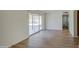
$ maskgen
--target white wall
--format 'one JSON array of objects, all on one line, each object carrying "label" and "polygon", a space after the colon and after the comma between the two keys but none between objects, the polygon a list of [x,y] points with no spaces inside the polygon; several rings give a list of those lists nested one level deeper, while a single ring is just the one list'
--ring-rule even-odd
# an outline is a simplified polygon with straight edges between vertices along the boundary
[{"label": "white wall", "polygon": [[[17,11],[19,10],[15,11],[9,11],[11,10],[7,11],[1,11],[0,12],[2,12],[2,19],[1,19],[3,23],[3,39],[0,39],[0,43],[3,43],[1,44],[0,45],[1,46],[7,46],[5,47],[9,46],[8,47],[14,44],[16,44],[16,43],[21,41],[27,38],[28,36],[28,16],[27,11],[19,11],[21,10]],[[0,13],[0,15],[1,15],[1,14]]]},{"label": "white wall", "polygon": [[75,37],[75,32],[74,27],[75,29],[74,17],[74,12],[75,11],[71,10],[69,12],[69,30],[73,37],[74,35]]},{"label": "white wall", "polygon": [[46,17],[45,19],[46,15],[44,14],[42,14],[42,30],[45,30],[46,28]]},{"label": "white wall", "polygon": [[2,16],[2,12],[0,12],[0,45],[2,45],[3,41],[2,43],[3,37],[3,25]]},{"label": "white wall", "polygon": [[[28,13],[30,13],[28,11],[18,10],[3,10],[5,11],[0,11],[0,47],[10,47],[10,46],[15,44],[25,39],[29,36],[29,32],[28,34],[29,30],[29,17]],[[43,14],[40,10],[39,13],[40,14],[42,14],[43,16],[43,30],[44,28],[44,20],[45,16],[44,18],[44,13]],[[37,11],[35,12],[36,11],[33,12],[32,10],[33,13],[37,13]],[[30,12],[31,12],[32,11],[30,11]]]},{"label": "white wall", "polygon": [[77,23],[76,19],[77,15],[76,17],[77,13],[76,12],[74,16],[74,10],[55,10],[57,11],[53,10],[51,11],[48,13],[47,12],[46,21],[46,27],[47,29],[56,30],[62,30],[62,16],[63,12],[69,12],[69,30],[71,34],[73,37],[76,36],[77,36]]},{"label": "white wall", "polygon": [[52,30],[62,30],[62,11],[56,10],[58,11],[52,11],[49,13],[47,13],[46,20],[46,28]]},{"label": "white wall", "polygon": [[69,27],[70,33],[71,33],[73,37],[77,37],[77,11],[73,10],[68,13],[70,14],[69,21]]}]

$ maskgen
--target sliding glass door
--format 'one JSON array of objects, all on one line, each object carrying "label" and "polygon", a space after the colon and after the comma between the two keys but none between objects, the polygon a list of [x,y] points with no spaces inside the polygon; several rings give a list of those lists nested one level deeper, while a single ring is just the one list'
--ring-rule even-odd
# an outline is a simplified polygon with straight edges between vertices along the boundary
[{"label": "sliding glass door", "polygon": [[41,30],[42,28],[42,16],[38,14],[29,14],[29,33],[30,35],[35,33]]}]

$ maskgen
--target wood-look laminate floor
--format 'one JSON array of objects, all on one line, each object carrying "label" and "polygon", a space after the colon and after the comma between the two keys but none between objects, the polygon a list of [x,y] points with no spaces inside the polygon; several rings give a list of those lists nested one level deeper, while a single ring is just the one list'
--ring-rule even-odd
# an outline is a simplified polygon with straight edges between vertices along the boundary
[{"label": "wood-look laminate floor", "polygon": [[68,34],[70,33],[66,30],[62,31],[54,30],[45,30],[47,31],[42,31],[30,37],[30,38],[23,41],[11,47],[12,48],[78,48],[79,46],[79,38],[74,38],[70,35],[72,34]]}]

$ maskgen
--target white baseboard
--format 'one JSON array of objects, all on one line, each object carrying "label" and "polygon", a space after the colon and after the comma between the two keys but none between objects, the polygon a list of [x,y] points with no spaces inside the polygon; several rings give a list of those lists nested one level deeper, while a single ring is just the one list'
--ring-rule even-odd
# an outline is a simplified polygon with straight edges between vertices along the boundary
[{"label": "white baseboard", "polygon": [[8,46],[0,46],[0,48],[8,48]]},{"label": "white baseboard", "polygon": [[41,31],[43,30],[41,30],[31,35],[28,35],[26,38],[15,43],[7,46],[4,48],[8,48],[22,41],[26,39],[28,39],[32,36],[40,32]]},{"label": "white baseboard", "polygon": [[50,31],[54,30],[58,31],[62,31],[63,30],[53,29],[45,29]]},{"label": "white baseboard", "polygon": [[28,38],[28,35],[27,37],[14,43],[10,45],[7,46],[7,48],[8,48],[24,40]]}]

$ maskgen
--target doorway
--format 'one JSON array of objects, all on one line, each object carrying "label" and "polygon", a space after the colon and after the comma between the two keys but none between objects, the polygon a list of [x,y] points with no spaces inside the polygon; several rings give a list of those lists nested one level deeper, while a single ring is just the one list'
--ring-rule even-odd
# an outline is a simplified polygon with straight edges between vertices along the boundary
[{"label": "doorway", "polygon": [[66,13],[67,14],[63,14],[62,17],[62,24],[63,30],[69,30],[69,20],[68,19],[69,15]]},{"label": "doorway", "polygon": [[77,36],[79,36],[79,9],[77,12]]},{"label": "doorway", "polygon": [[38,14],[29,14],[29,35],[31,35],[41,30],[42,30],[42,15]]}]

